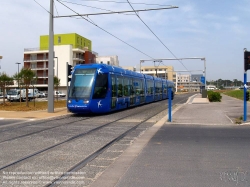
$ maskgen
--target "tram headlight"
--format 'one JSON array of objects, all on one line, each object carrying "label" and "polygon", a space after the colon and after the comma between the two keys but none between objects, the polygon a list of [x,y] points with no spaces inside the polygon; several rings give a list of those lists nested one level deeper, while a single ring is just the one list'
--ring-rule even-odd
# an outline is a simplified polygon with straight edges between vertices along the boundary
[{"label": "tram headlight", "polygon": [[88,104],[89,102],[89,100],[84,100],[83,102],[84,104]]},{"label": "tram headlight", "polygon": [[68,103],[71,104],[71,100],[69,98]]}]

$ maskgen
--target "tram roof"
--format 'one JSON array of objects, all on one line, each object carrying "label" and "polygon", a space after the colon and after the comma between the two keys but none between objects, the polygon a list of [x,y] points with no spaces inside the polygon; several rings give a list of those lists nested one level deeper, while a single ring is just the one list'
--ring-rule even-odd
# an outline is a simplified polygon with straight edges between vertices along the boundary
[{"label": "tram roof", "polygon": [[74,69],[83,68],[96,68],[94,69],[102,68],[103,70],[105,69],[106,71],[111,72],[117,73],[123,75],[130,75],[140,77],[144,77],[144,75],[140,73],[139,73],[129,70],[124,69],[120,67],[107,65],[105,64],[79,64],[74,67]]}]

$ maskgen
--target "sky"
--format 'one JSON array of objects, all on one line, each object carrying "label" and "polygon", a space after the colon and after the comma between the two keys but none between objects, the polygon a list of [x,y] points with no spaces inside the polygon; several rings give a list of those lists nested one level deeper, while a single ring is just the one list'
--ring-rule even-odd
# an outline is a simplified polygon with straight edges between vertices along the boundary
[{"label": "sky", "polygon": [[[183,71],[179,73],[186,74],[188,70],[193,74],[202,74],[206,66],[206,80],[210,80],[225,79],[230,80],[237,79],[243,81],[244,69],[244,48],[250,49],[250,0],[244,0],[150,0],[115,0],[61,0],[59,1],[55,0],[54,16],[82,14],[102,13],[112,11],[128,11],[136,10],[176,6],[179,8],[141,12],[137,12],[138,16],[134,13],[99,15],[95,15],[82,18],[54,18],[54,34],[71,33],[76,33],[91,40],[92,42],[92,50],[96,52],[101,56],[117,55],[119,60],[120,66],[130,66],[139,67],[141,59],[149,60],[141,65],[154,66],[152,65],[173,66],[175,71]],[[0,72],[4,72],[11,76],[17,72],[18,68],[16,62],[20,62],[20,69],[23,65],[23,56],[24,48],[35,48],[39,47],[39,39],[40,35],[49,35],[49,20],[50,0],[9,0],[0,2],[0,54],[3,58],[0,61]],[[201,57],[206,59],[206,65],[203,60],[198,59],[190,60],[163,60],[160,64],[152,62],[157,59],[176,58],[191,58],[194,57]],[[250,73],[248,72],[248,81],[250,81]]]}]

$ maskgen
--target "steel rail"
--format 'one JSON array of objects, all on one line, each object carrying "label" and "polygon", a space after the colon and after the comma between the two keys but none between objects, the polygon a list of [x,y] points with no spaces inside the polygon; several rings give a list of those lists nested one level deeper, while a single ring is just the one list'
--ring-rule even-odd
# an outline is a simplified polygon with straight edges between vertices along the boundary
[{"label": "steel rail", "polygon": [[[85,132],[81,133],[61,142],[56,144],[43,149],[36,152],[23,157],[24,158],[21,158],[4,166],[0,167],[0,171],[16,164],[28,159],[44,152],[50,150],[63,144],[84,136],[89,134],[93,132],[103,128],[111,124],[131,116],[138,115],[138,113],[134,114],[128,114],[128,115],[113,121],[97,127],[89,130]],[[149,107],[146,111],[149,110],[152,110],[152,107],[149,106]],[[141,113],[145,112],[144,109]],[[153,104],[152,102],[151,104]],[[138,106],[137,108],[139,108]]]}]

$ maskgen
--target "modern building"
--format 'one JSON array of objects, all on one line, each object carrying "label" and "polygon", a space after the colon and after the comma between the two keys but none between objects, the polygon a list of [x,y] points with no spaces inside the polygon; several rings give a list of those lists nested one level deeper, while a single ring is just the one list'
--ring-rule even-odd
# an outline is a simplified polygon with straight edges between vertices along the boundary
[{"label": "modern building", "polygon": [[190,75],[188,74],[178,74],[177,81],[178,79],[178,83],[183,82],[190,82]]},{"label": "modern building", "polygon": [[[66,63],[70,64],[70,65],[74,66],[78,64],[87,64],[96,62],[96,57],[98,54],[92,51],[92,41],[75,33],[70,33],[68,34],[54,34],[54,75],[60,79],[60,83],[59,90],[66,91],[67,81]],[[48,86],[48,74],[49,52],[49,35],[40,36],[40,48],[34,48],[24,49],[24,67],[29,68],[35,72],[37,77],[36,83],[35,81],[33,85],[39,89],[39,90],[46,91]]]},{"label": "modern building", "polygon": [[119,66],[119,63],[118,56],[114,55],[115,56],[100,56],[96,57],[96,63],[103,64],[105,64],[113,66]]},{"label": "modern building", "polygon": [[176,82],[176,72],[175,74],[173,66],[156,66],[158,67],[154,66],[143,66],[139,69],[141,69],[141,73],[147,74],[153,76],[166,79],[170,80],[174,82]]},{"label": "modern building", "polygon": [[201,81],[201,77],[203,77],[203,74],[192,74],[191,76],[191,80],[189,81],[194,82],[200,82]]},{"label": "modern building", "polygon": [[136,67],[128,66],[124,66],[121,68],[128,70],[136,72]]},{"label": "modern building", "polygon": [[[174,71],[173,66],[157,66],[159,67],[153,66],[142,66],[140,67],[141,71],[137,71],[137,72],[153,76],[170,80],[174,82],[176,82],[176,73]],[[136,68],[131,66],[123,66],[122,68],[133,71],[136,71]]]},{"label": "modern building", "polygon": [[186,74],[182,74],[178,73],[177,76],[177,80],[178,80],[176,84],[177,85],[176,90],[178,92],[199,92],[201,88],[203,85],[200,80],[201,80],[202,75],[198,74],[191,74],[193,75]]}]

